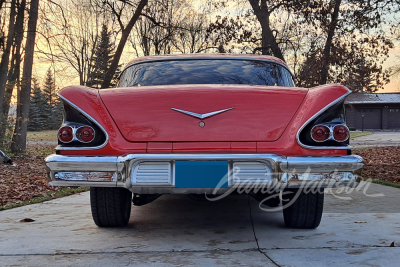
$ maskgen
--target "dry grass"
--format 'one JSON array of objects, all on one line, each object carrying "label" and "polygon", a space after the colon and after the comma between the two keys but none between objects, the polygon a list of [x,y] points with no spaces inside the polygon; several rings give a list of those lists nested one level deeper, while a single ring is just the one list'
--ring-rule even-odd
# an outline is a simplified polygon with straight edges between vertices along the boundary
[{"label": "dry grass", "polygon": [[29,132],[28,132],[27,136],[27,140],[30,141],[57,141],[57,130],[45,130],[47,131]]},{"label": "dry grass", "polygon": [[373,134],[371,133],[373,132],[363,131],[365,132],[359,131],[351,131],[350,134],[350,138],[354,138],[364,136]]}]

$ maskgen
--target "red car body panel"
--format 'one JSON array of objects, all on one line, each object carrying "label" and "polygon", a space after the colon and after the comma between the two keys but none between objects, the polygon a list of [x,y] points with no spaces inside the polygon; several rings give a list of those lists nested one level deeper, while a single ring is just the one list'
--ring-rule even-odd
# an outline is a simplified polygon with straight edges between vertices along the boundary
[{"label": "red car body panel", "polygon": [[[174,86],[149,86],[137,88],[123,88],[100,90],[100,95],[103,101],[125,139],[131,142],[212,142],[235,141],[275,141],[280,137],[305,97],[308,89],[278,87],[235,85],[176,85]],[[199,127],[199,119],[170,109],[175,108],[202,114],[233,107],[233,109],[211,117],[204,119],[205,127]]]},{"label": "red car body panel", "polygon": [[[118,115],[116,120],[111,116],[102,99],[109,92],[125,91],[127,93],[137,89],[121,89],[101,91],[101,98],[98,90],[80,86],[67,87],[60,91],[60,95],[70,101],[83,110],[104,127],[109,137],[108,143],[100,149],[90,150],[60,150],[59,153],[63,155],[124,155],[134,153],[172,153],[268,153],[287,156],[326,155],[345,155],[347,150],[323,149],[311,149],[300,146],[297,141],[296,136],[299,129],[310,118],[329,104],[349,92],[346,87],[339,85],[324,85],[309,89],[295,88],[291,89],[283,88],[282,93],[292,94],[296,104],[301,95],[304,99],[297,105],[296,110],[289,121],[287,112],[282,112],[277,103],[268,107],[261,104],[269,97],[263,97],[262,93],[268,94],[273,93],[285,100],[286,98],[278,92],[280,88],[268,87],[258,90],[259,101],[253,104],[236,102],[255,112],[254,106],[261,107],[262,113],[268,114],[268,118],[272,118],[277,121],[286,121],[286,127],[281,126],[275,138],[268,138],[268,136],[248,132],[249,128],[245,131],[236,126],[234,136],[239,138],[217,141],[212,141],[206,136],[200,141],[184,141],[191,138],[184,137],[185,133],[182,133],[182,140],[174,139],[144,139],[140,142],[127,141],[117,127],[118,119],[126,116],[128,123],[133,123],[132,113]],[[195,107],[186,108],[195,112],[209,112],[229,107],[221,106],[210,106],[208,102],[196,98],[192,103],[198,102]],[[237,105],[232,105],[235,109],[204,120],[206,124],[204,128],[211,126],[210,120],[221,121],[227,120],[235,124],[234,110],[240,110]],[[182,120],[182,123],[193,123],[197,131],[205,130],[197,126],[200,120],[171,110],[166,111],[175,120]],[[105,101],[109,109],[117,110],[124,99],[120,98],[121,102]],[[159,120],[159,114],[144,114],[149,119]],[[142,107],[154,108],[153,103],[139,103]],[[246,118],[238,116],[236,124],[240,126]],[[183,105],[186,103],[181,99],[174,103]],[[221,101],[215,94],[217,100],[210,105],[215,105]],[[218,91],[222,97],[226,97],[224,90]],[[173,91],[168,91],[169,99],[173,98]],[[175,96],[182,96],[178,89]],[[168,103],[165,108],[174,107]],[[186,106],[180,106],[176,108],[185,109]],[[175,126],[178,122],[169,121]],[[239,95],[244,96],[241,89]],[[122,107],[121,112],[127,112]],[[163,135],[168,137],[168,132]],[[168,131],[167,127],[162,131]],[[264,136],[265,138],[255,139]],[[212,131],[213,136],[217,136]]]}]

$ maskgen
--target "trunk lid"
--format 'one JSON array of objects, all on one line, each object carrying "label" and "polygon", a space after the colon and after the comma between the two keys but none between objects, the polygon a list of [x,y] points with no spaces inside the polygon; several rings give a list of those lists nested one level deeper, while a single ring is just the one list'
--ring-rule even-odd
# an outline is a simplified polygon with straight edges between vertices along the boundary
[{"label": "trunk lid", "polygon": [[[280,137],[302,102],[308,90],[303,88],[243,85],[170,85],[166,86],[153,86],[99,90],[100,96],[124,138],[132,142],[171,142],[224,141],[275,141]],[[231,109],[203,119],[184,114],[185,111],[201,114],[221,111],[227,109]],[[204,126],[200,127],[202,121]]]}]

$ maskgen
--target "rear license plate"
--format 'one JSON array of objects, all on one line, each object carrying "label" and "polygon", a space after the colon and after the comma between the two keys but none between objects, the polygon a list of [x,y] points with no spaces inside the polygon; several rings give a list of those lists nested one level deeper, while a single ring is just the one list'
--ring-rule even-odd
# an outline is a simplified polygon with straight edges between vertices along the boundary
[{"label": "rear license plate", "polygon": [[226,188],[228,185],[228,161],[175,161],[175,187],[180,188],[216,188],[217,186],[220,188]]}]

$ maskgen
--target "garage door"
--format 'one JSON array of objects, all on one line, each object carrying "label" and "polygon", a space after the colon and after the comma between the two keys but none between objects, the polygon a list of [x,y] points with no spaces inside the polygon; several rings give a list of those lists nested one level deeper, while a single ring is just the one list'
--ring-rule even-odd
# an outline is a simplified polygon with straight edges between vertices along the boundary
[{"label": "garage door", "polygon": [[388,118],[388,128],[391,129],[400,129],[400,108],[396,107],[398,108],[391,108],[389,109]]},{"label": "garage door", "polygon": [[[382,129],[382,109],[374,108],[364,108],[356,111],[355,122],[355,127],[358,129],[363,129],[361,128],[368,129]],[[364,114],[364,119],[362,118],[362,114]]]}]

